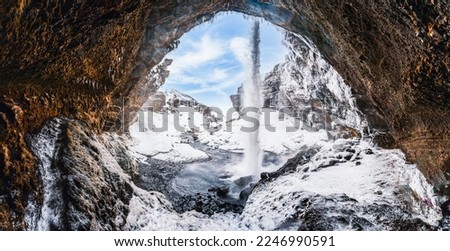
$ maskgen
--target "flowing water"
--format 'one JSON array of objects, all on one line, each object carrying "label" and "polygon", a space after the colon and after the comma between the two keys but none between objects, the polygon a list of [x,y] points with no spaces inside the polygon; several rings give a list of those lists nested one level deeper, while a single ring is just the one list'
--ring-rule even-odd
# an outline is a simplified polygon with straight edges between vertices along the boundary
[{"label": "flowing water", "polygon": [[260,86],[261,88],[260,69],[260,33],[259,22],[255,21],[253,26],[250,44],[251,53],[251,57],[249,61],[249,65],[247,67],[250,77],[243,85],[244,94],[242,97],[242,103],[244,107],[243,112],[245,117],[248,117],[248,121],[254,122],[246,135],[245,142],[243,165],[245,175],[252,175],[258,177],[260,172],[260,168],[262,163],[262,154],[260,144],[259,131],[260,111],[262,106],[261,97],[261,93]]},{"label": "flowing water", "polygon": [[61,215],[62,208],[64,207],[63,196],[59,183],[61,176],[60,172],[54,165],[54,158],[57,146],[57,142],[61,131],[61,119],[57,118],[49,122],[48,126],[43,127],[39,133],[30,137],[31,146],[37,156],[40,156],[39,161],[39,173],[42,180],[43,188],[43,200],[41,210],[37,211],[34,203],[31,203],[33,210],[28,210],[32,216],[27,220],[30,228],[37,230],[52,230],[62,224]]}]

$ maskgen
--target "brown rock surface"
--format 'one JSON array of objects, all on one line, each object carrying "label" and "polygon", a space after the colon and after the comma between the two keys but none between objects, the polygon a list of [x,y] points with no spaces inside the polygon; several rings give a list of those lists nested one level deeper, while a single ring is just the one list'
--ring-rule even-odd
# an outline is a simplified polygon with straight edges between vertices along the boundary
[{"label": "brown rock surface", "polygon": [[[353,88],[359,99],[361,108],[371,120],[373,127],[381,129],[387,134],[378,141],[386,145],[401,147],[411,160],[418,163],[428,178],[442,191],[450,178],[445,173],[450,171],[450,152],[448,148],[450,127],[449,41],[450,31],[450,7],[447,1],[418,0],[396,1],[315,1],[311,0],[258,1],[139,1],[130,0],[110,1],[38,1],[34,0],[22,1],[4,0],[0,4],[0,229],[24,229],[23,211],[29,194],[39,194],[40,186],[36,173],[36,162],[25,142],[26,134],[36,131],[48,118],[63,115],[85,121],[98,132],[109,122],[119,120],[122,109],[121,104],[132,111],[139,107],[156,88],[147,82],[152,69],[177,43],[178,38],[197,24],[207,21],[220,11],[232,10],[262,17],[293,32],[303,34],[316,44],[322,53]],[[126,125],[129,121],[118,121]]]}]

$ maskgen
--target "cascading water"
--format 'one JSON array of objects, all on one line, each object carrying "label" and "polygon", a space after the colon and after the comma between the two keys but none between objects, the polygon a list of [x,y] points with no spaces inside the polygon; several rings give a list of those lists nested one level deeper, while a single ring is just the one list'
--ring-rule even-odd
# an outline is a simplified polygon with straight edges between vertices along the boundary
[{"label": "cascading water", "polygon": [[60,118],[56,118],[45,125],[37,135],[30,136],[31,148],[38,158],[39,160],[39,172],[41,177],[43,188],[43,200],[40,212],[28,212],[31,214],[27,218],[31,219],[27,222],[29,230],[51,230],[60,229],[62,225],[61,213],[64,206],[63,196],[60,185],[61,175],[58,169],[54,165],[53,160],[57,147],[57,141],[60,137],[62,120]]},{"label": "cascading water", "polygon": [[246,174],[258,177],[260,172],[260,168],[262,163],[262,154],[260,145],[259,132],[260,110],[262,106],[261,97],[261,92],[260,88],[261,84],[260,73],[260,29],[259,22],[255,21],[253,26],[250,43],[251,55],[248,65],[249,79],[244,83],[243,88],[244,92],[243,93],[242,100],[244,116],[246,116],[253,122],[258,122],[251,125],[252,128],[246,133],[244,155],[243,164],[245,169],[244,171]]}]

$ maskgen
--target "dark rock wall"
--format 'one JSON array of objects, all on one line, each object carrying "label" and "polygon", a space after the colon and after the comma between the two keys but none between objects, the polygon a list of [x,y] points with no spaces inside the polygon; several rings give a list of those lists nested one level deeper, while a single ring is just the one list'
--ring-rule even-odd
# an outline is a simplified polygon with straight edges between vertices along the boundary
[{"label": "dark rock wall", "polygon": [[122,104],[132,111],[139,107],[156,88],[147,82],[152,68],[172,49],[176,47],[178,38],[194,26],[211,18],[219,11],[232,10],[262,17],[295,33],[301,33],[315,43],[326,58],[353,88],[359,99],[360,108],[371,119],[374,127],[387,124],[379,140],[383,145],[402,147],[412,161],[419,163],[427,177],[441,190],[445,188],[448,178],[445,173],[450,170],[450,154],[447,148],[450,123],[449,46],[450,13],[448,1],[431,0],[377,1],[350,0],[346,1],[305,0],[255,1],[198,1],[134,1],[130,0],[104,1],[67,0],[63,1],[4,0],[0,5],[0,229],[20,229],[24,227],[23,212],[28,196],[39,190],[39,181],[36,175],[36,161],[25,142],[26,134],[37,130],[47,119],[60,115],[82,120],[98,132],[106,122],[116,123],[123,111]]},{"label": "dark rock wall", "polygon": [[[447,186],[450,153],[447,147],[450,117],[449,48],[450,28],[450,7],[448,1],[349,1],[344,4],[336,1],[310,1],[297,10],[310,20],[314,20],[319,32],[311,35],[323,53],[353,88],[357,95],[361,96],[360,103],[368,103],[375,108],[374,112],[388,125],[388,129],[394,140],[390,145],[401,147],[412,161],[419,163],[425,175],[429,178],[442,190]],[[373,112],[367,112],[369,117],[375,117]]]},{"label": "dark rock wall", "polygon": [[131,177],[137,173],[137,165],[127,147],[123,144],[123,140],[115,134],[107,133],[101,136],[97,135],[82,122],[60,118],[56,118],[45,123],[44,127],[36,134],[30,135],[29,140],[33,152],[37,158],[40,179],[45,181],[43,188],[44,198],[31,196],[28,201],[27,209],[25,213],[26,229],[31,230],[123,230],[126,225],[126,220],[129,210],[128,205],[133,193],[133,188],[131,184]]},{"label": "dark rock wall", "polygon": [[[75,122],[68,122],[62,136],[62,143],[55,156],[55,168],[59,169],[61,173],[61,187],[64,203],[64,207],[62,211],[61,220],[62,224],[54,228],[58,230],[119,230],[124,228],[129,209],[128,205],[132,196],[133,190],[131,186],[123,176],[127,175],[119,169],[121,168],[115,158],[106,151],[101,142],[94,133],[86,129],[85,125]],[[126,160],[120,157],[123,167],[131,165],[132,161],[123,161]]]}]

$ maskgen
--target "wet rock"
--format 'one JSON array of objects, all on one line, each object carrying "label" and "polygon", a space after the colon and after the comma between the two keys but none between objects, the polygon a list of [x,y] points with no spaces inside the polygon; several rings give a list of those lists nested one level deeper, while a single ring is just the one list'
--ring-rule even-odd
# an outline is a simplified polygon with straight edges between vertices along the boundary
[{"label": "wet rock", "polygon": [[444,217],[450,217],[450,200],[448,200],[444,202],[441,206],[442,213]]},{"label": "wet rock", "polygon": [[[127,159],[122,159],[123,153],[119,154],[120,151],[127,151],[118,147],[111,150],[107,149],[95,134],[79,122],[65,119],[58,119],[59,123],[49,122],[36,137],[44,134],[45,140],[38,141],[34,138],[30,139],[36,154],[41,160],[40,165],[45,165],[39,174],[44,184],[44,193],[50,195],[49,199],[43,199],[54,217],[50,219],[43,218],[44,223],[48,225],[48,230],[118,230],[125,229],[129,203],[133,193],[130,177],[125,172],[116,160],[121,160],[123,166],[133,166],[133,163],[123,163]],[[52,154],[41,154],[41,150],[49,149]],[[48,148],[50,140],[55,140],[53,148]],[[30,227],[36,227],[38,223],[30,222]],[[55,127],[59,128],[59,133],[54,134]],[[49,181],[52,186],[45,186]],[[118,154],[115,158],[111,153]]]},{"label": "wet rock", "polygon": [[348,155],[344,156],[344,159],[348,161],[352,159],[351,158],[354,156],[352,155]]},{"label": "wet rock", "polygon": [[171,180],[181,171],[184,166],[183,164],[176,164],[169,162],[151,158],[147,158],[146,160],[140,161],[138,165],[139,169],[139,176],[135,177],[134,181],[137,186],[144,189],[148,191],[157,191],[170,196],[173,192],[173,188],[171,186]]},{"label": "wet rock", "polygon": [[318,148],[312,147],[307,147],[305,146],[300,149],[298,154],[294,157],[290,159],[278,170],[274,172],[270,173],[265,172],[261,173],[261,182],[274,178],[276,178],[286,173],[294,171],[298,168],[297,167],[305,164],[309,162],[314,155],[318,152]]},{"label": "wet rock", "polygon": [[213,187],[215,188],[211,188],[207,191],[211,192],[215,192],[217,196],[221,197],[225,197],[228,196],[228,195],[230,191],[229,192],[229,187]]},{"label": "wet rock", "polygon": [[247,176],[241,177],[235,180],[233,183],[237,185],[237,186],[244,187],[246,186],[254,180],[254,176],[250,175],[251,176]]},{"label": "wet rock", "polygon": [[193,210],[210,216],[219,213],[233,212],[234,213],[241,213],[244,205],[238,201],[232,200],[233,199],[225,200],[222,198],[217,197],[215,193],[209,194],[203,194],[191,195],[183,196],[178,198],[172,202],[174,208],[178,213],[182,213]]},{"label": "wet rock", "polygon": [[114,133],[105,133],[100,137],[101,141],[115,159],[119,165],[130,177],[134,179],[139,175],[138,165],[138,160],[134,156],[132,152],[129,148],[127,143],[129,139],[123,136],[120,136]]},{"label": "wet rock", "polygon": [[345,149],[345,152],[348,152],[353,154],[356,153],[356,150],[352,148],[349,148]]},{"label": "wet rock", "polygon": [[314,172],[316,172],[323,168],[324,168],[328,167],[333,166],[339,163],[344,163],[347,159],[348,158],[344,157],[345,160],[333,159],[329,159],[323,163],[319,164],[313,171]]},{"label": "wet rock", "polygon": [[250,183],[248,186],[239,193],[239,199],[244,205],[250,195],[257,184],[258,183]]},{"label": "wet rock", "polygon": [[441,210],[442,210],[443,217],[440,223],[440,226],[442,230],[446,231],[450,231],[450,200],[446,200],[441,206]]},{"label": "wet rock", "polygon": [[368,149],[370,148],[364,150],[364,152],[365,154],[370,155],[374,154],[372,150],[373,149]]},{"label": "wet rock", "polygon": [[228,179],[234,176],[232,175],[234,174],[228,173],[226,173],[219,176],[220,179]]},{"label": "wet rock", "polygon": [[[267,217],[271,217],[275,211],[283,215],[282,217],[277,215],[271,226],[278,230],[324,231],[349,230],[364,231],[383,230],[436,230],[438,226],[432,226],[413,216],[400,205],[389,205],[378,203],[369,204],[355,200],[344,194],[334,194],[331,196],[325,196],[312,193],[296,191],[287,194],[277,200],[275,198],[276,205],[285,205],[281,207],[274,207],[274,201],[255,205],[260,211],[261,221],[271,221]],[[253,222],[255,216],[251,215],[249,210],[254,202],[250,196],[247,206],[242,214],[244,224],[248,218],[249,222]],[[260,192],[259,188],[255,193]]]},{"label": "wet rock", "polygon": [[450,231],[450,200],[446,200],[441,206],[442,214],[443,214],[443,218],[440,223],[440,226],[442,230],[446,231]]}]

